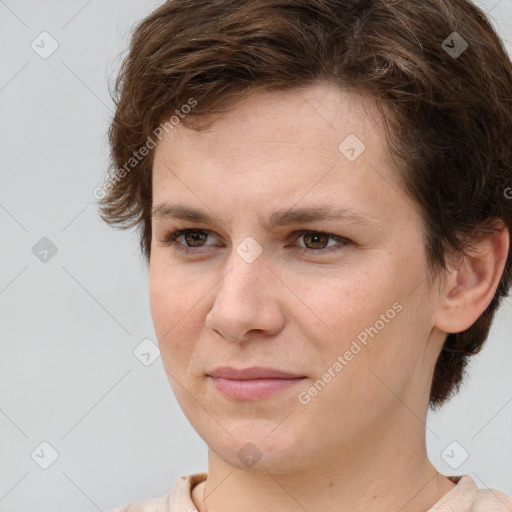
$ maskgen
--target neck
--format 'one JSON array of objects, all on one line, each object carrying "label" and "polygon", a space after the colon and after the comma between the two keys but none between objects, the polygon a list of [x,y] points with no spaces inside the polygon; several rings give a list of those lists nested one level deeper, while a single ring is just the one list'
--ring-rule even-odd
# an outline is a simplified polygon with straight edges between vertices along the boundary
[{"label": "neck", "polygon": [[[407,425],[397,428],[386,429],[381,423],[372,435],[353,440],[345,446],[334,449],[321,460],[303,467],[293,473],[272,473],[272,468],[241,470],[227,464],[210,450],[207,482],[194,488],[192,498],[200,512],[238,512],[243,509],[258,512],[277,510],[289,512],[303,512],[307,510],[321,510],[325,512],[349,512],[371,508],[373,512],[396,510],[403,512],[416,512],[427,511],[440,499],[456,485],[447,478],[439,474],[429,460],[426,452],[424,424],[408,411],[404,415]],[[408,432],[402,436],[396,432]]]}]

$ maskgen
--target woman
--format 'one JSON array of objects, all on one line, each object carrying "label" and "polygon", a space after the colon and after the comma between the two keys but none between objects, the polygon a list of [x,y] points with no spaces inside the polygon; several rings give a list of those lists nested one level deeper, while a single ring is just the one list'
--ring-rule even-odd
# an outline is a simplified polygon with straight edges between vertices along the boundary
[{"label": "woman", "polygon": [[512,212],[509,190],[512,164],[512,67],[504,47],[483,13],[468,0],[242,0],[204,1],[170,0],[139,24],[117,81],[117,107],[110,131],[113,171],[100,204],[103,220],[124,228],[141,226],[141,248],[148,262],[151,310],[164,366],[180,406],[209,449],[208,472],[179,478],[167,494],[116,511],[343,511],[512,510],[512,499],[497,489],[479,490],[470,475],[442,476],[429,461],[424,443],[427,408],[439,408],[460,388],[468,358],[483,348],[494,314],[511,283],[510,233]]}]

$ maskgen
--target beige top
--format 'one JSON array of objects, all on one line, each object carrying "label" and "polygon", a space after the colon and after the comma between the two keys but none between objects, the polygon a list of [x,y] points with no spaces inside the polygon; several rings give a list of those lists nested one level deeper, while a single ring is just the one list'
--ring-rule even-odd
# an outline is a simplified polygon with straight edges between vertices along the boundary
[{"label": "beige top", "polygon": [[[479,489],[470,475],[447,477],[458,485],[441,498],[428,512],[512,512],[512,498],[500,491],[493,489]],[[162,497],[146,500],[131,504],[125,507],[113,509],[109,512],[197,512],[191,497],[191,492],[193,487],[206,479],[208,473],[200,473],[186,476],[180,476],[168,493]]]}]

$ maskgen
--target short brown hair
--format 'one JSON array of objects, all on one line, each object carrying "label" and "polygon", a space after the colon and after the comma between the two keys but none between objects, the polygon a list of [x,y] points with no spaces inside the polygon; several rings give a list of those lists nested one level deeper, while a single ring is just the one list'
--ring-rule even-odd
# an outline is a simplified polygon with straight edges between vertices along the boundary
[{"label": "short brown hair", "polygon": [[[512,64],[501,40],[482,11],[468,0],[169,0],[143,20],[135,29],[113,91],[116,109],[109,131],[111,154],[110,180],[99,202],[102,220],[124,229],[140,226],[140,249],[148,262],[150,257],[152,192],[151,185],[153,151],[139,151],[154,146],[159,127],[171,114],[188,128],[203,130],[198,119],[209,114],[221,114],[234,107],[239,99],[265,90],[286,90],[327,81],[347,90],[376,99],[385,119],[388,144],[405,191],[421,211],[428,268],[432,276],[447,268],[447,255],[466,253],[475,234],[500,232],[499,218],[510,231],[512,224],[512,195],[507,194],[512,168]],[[434,371],[429,404],[434,410],[445,402],[460,388],[469,356],[479,352],[487,338],[494,314],[511,285],[511,251],[492,302],[475,323],[464,332],[448,334]],[[174,125],[166,121],[166,131]]]}]

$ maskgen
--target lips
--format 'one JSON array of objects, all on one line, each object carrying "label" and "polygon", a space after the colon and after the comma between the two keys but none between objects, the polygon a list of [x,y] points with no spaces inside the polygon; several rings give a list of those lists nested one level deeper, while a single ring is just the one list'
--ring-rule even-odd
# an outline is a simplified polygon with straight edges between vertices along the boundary
[{"label": "lips", "polygon": [[295,386],[306,377],[298,374],[278,369],[262,367],[252,367],[243,369],[239,369],[224,366],[213,369],[207,375],[215,389],[220,392],[229,399],[239,401],[249,401],[260,400],[271,397],[275,394],[282,393]]},{"label": "lips", "polygon": [[233,367],[225,366],[223,367],[218,367],[207,373],[208,376],[228,379],[241,380],[266,379],[300,379],[306,376],[277,369],[257,366],[241,369],[237,369]]}]

